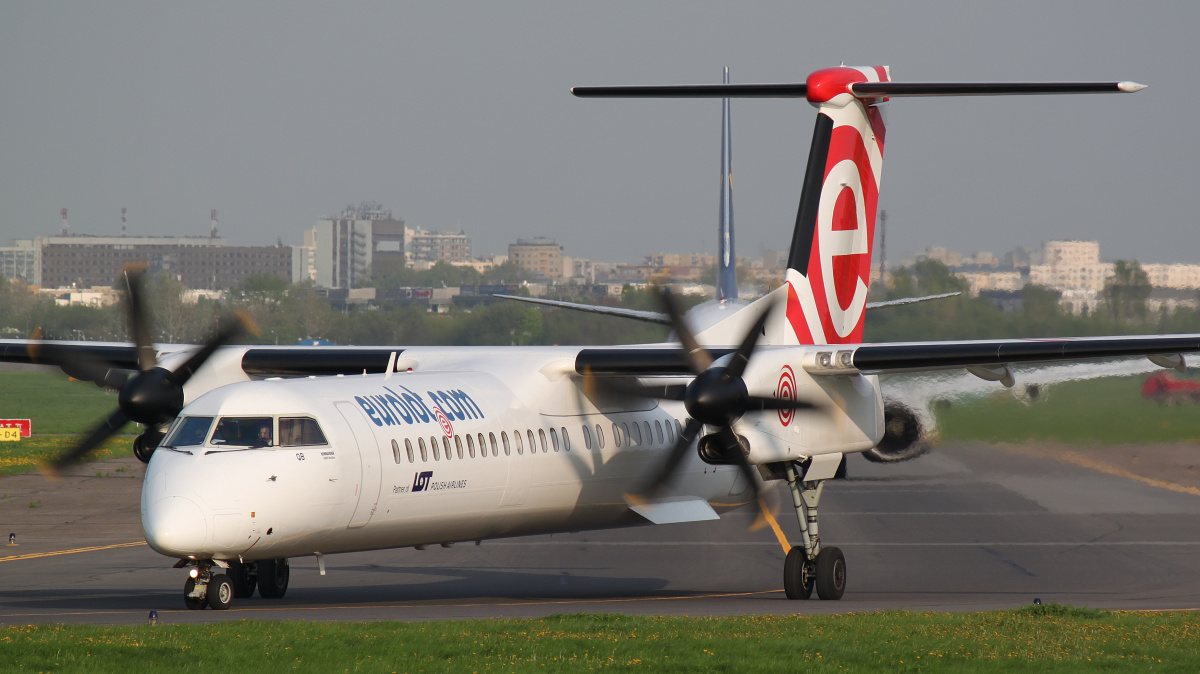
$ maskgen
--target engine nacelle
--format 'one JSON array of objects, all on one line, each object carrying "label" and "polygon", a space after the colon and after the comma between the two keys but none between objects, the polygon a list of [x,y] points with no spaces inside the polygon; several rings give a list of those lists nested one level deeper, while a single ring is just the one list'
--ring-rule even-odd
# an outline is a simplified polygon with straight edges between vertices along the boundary
[{"label": "engine nacelle", "polygon": [[874,462],[883,463],[905,461],[915,458],[929,451],[931,445],[925,440],[924,431],[920,418],[916,411],[901,402],[893,400],[885,400],[884,409],[884,434],[877,445],[863,453],[864,458]]}]

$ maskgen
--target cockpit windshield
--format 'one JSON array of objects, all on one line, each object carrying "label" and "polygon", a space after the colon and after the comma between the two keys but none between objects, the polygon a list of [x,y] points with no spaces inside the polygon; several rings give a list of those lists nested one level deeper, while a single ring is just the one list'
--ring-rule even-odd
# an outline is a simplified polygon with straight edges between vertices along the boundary
[{"label": "cockpit windshield", "polygon": [[269,417],[224,417],[219,420],[211,441],[212,445],[240,446],[245,447],[267,447],[273,445],[273,419]]},{"label": "cockpit windshield", "polygon": [[203,445],[213,422],[214,417],[183,417],[181,421],[176,425],[174,430],[163,443],[163,447],[185,447]]}]

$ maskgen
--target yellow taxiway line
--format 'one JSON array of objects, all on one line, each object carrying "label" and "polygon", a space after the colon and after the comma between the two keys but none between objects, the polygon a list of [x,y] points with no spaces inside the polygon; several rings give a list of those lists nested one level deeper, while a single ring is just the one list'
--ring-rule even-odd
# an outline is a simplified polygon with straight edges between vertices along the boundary
[{"label": "yellow taxiway line", "polygon": [[99,546],[85,547],[81,548],[33,553],[0,557],[0,562],[18,561],[48,557],[53,556],[73,554],[103,550],[147,545],[146,541],[138,541],[136,542],[130,542]]}]

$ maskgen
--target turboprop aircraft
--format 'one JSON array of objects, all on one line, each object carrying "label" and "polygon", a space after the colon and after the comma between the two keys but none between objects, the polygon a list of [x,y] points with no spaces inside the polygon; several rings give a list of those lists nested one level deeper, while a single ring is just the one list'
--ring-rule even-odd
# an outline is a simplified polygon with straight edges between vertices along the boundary
[{"label": "turboprop aircraft", "polygon": [[664,309],[680,343],[608,347],[381,347],[297,348],[231,346],[237,331],[229,326],[206,346],[153,346],[140,305],[136,274],[130,277],[129,313],[134,345],[69,343],[22,340],[0,342],[0,361],[55,363],[74,376],[120,390],[119,408],[59,465],[80,459],[131,419],[147,425],[137,444],[140,456],[149,455],[141,502],[143,530],[151,547],[188,570],[183,599],[188,608],[227,608],[236,596],[281,597],[289,584],[288,558],[313,555],[323,573],[325,555],[341,552],[454,543],[532,534],[713,519],[726,509],[757,501],[763,482],[786,482],[797,515],[801,540],[785,556],[784,585],[788,598],[839,599],[846,588],[846,561],[839,548],[824,545],[817,530],[820,496],[848,452],[905,451],[904,424],[888,424],[880,373],[959,368],[1010,386],[1010,364],[1141,355],[1164,367],[1184,368],[1183,354],[1200,351],[1200,335],[874,344],[861,343],[884,142],[881,105],[888,97],[1133,92],[1144,87],[1133,83],[894,83],[887,67],[837,67],[813,72],[804,83],[575,89],[576,96],[801,97],[817,107],[817,117],[784,285],[703,330],[695,330],[667,295]]}]

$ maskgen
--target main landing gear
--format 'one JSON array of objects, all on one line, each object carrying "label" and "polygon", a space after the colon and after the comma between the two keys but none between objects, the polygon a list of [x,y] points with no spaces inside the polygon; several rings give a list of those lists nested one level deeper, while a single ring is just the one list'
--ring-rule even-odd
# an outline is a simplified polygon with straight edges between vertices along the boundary
[{"label": "main landing gear", "polygon": [[257,588],[261,597],[269,599],[282,598],[286,592],[290,577],[290,568],[286,557],[252,562],[202,560],[182,562],[179,567],[191,567],[184,588],[184,603],[189,610],[200,610],[207,606],[215,610],[229,609],[234,598],[251,598]]},{"label": "main landing gear", "polygon": [[784,573],[785,595],[790,599],[809,599],[815,586],[818,597],[824,600],[837,600],[843,596],[846,582],[846,565],[843,553],[836,547],[821,548],[818,530],[818,507],[825,480],[801,482],[794,465],[789,463],[786,468],[787,481],[791,492],[801,530],[802,544],[792,547],[785,558]]}]

